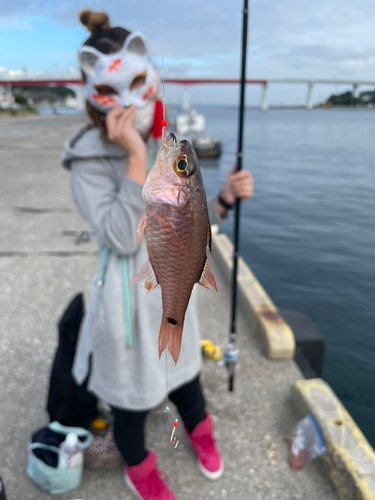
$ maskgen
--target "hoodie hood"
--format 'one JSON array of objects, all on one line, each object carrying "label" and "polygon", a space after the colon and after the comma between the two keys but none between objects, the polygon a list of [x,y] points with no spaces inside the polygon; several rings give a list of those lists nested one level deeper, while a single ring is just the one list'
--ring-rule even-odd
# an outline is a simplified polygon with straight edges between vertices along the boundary
[{"label": "hoodie hood", "polygon": [[97,128],[87,125],[82,128],[67,138],[64,144],[64,151],[62,157],[62,165],[69,170],[71,169],[71,161],[78,159],[111,158],[125,158],[126,154],[123,150],[113,143],[104,140],[100,132]]}]

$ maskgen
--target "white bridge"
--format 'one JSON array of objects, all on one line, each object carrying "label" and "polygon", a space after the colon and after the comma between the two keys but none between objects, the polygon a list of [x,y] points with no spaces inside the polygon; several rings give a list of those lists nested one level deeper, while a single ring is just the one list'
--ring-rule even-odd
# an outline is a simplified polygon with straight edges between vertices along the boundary
[{"label": "white bridge", "polygon": [[308,109],[312,109],[312,98],[315,85],[323,84],[324,85],[352,85],[354,97],[359,86],[375,86],[375,81],[365,81],[359,80],[355,81],[351,80],[323,79],[310,79],[308,80],[300,79],[274,78],[272,79],[266,79],[263,84],[263,88],[260,106],[262,110],[268,110],[268,91],[270,83],[295,84],[307,84],[307,91],[305,107]]},{"label": "white bridge", "polygon": [[[263,111],[268,109],[268,93],[270,84],[307,84],[307,92],[305,106],[308,110],[313,108],[312,100],[314,87],[317,85],[347,85],[352,86],[354,96],[359,86],[371,86],[375,87],[375,80],[364,80],[312,79],[282,78],[269,78],[267,79],[246,79],[246,84],[260,85],[263,87],[261,95],[260,107]],[[184,85],[186,92],[190,85],[205,84],[238,84],[241,82],[236,79],[178,79],[166,78],[164,83],[172,83]]]}]

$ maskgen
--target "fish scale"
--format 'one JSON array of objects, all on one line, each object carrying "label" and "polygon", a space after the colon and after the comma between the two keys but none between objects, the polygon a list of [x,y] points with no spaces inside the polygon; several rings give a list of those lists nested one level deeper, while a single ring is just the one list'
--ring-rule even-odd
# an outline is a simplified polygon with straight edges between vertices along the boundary
[{"label": "fish scale", "polygon": [[[163,301],[163,308],[166,316],[182,322],[188,303],[193,285],[197,282],[201,274],[205,260],[205,243],[203,249],[191,244],[197,232],[195,226],[184,224],[185,219],[189,218],[190,204],[180,211],[179,217],[172,218],[172,222],[179,240],[186,251],[186,256],[181,252],[179,245],[174,244],[175,237],[171,224],[167,218],[161,217],[150,218],[150,227],[153,219],[153,228],[146,226],[146,230],[158,240],[159,244],[155,244],[152,237],[148,245],[149,249],[150,260],[162,289]],[[175,301],[178,294],[179,300]],[[173,258],[169,257],[172,253]],[[198,261],[198,269],[196,264]]]}]

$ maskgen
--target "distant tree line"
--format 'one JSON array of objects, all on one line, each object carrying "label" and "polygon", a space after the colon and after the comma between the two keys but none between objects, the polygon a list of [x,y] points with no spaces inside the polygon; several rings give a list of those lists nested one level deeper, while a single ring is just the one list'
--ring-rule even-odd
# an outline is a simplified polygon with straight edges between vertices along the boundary
[{"label": "distant tree line", "polygon": [[375,91],[362,91],[357,98],[350,90],[341,94],[331,95],[323,105],[323,107],[344,106],[366,107],[370,107],[375,106]]}]

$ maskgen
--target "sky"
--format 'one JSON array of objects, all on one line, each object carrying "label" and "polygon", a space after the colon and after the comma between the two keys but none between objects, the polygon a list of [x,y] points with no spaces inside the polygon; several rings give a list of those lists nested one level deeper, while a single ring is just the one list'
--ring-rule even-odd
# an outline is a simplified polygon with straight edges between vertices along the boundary
[{"label": "sky", "polygon": [[[183,77],[238,78],[240,74],[240,63],[242,12],[242,0],[135,0],[131,1],[101,0],[9,0],[2,2],[0,16],[0,79],[35,78],[79,78],[77,51],[89,33],[77,20],[81,9],[104,10],[109,14],[111,25],[124,27],[132,31],[141,31],[147,38],[152,59],[166,77]],[[370,0],[292,0],[249,0],[250,4],[247,73],[247,78],[314,78],[375,80],[375,39],[374,34],[375,2]],[[238,86],[198,86],[191,89],[191,101],[198,104],[238,104]],[[302,104],[306,101],[307,85],[270,84],[269,104],[289,105]],[[322,102],[332,93],[340,93],[350,89],[342,85],[315,86],[313,103]],[[182,88],[167,84],[165,88],[166,102],[182,103]],[[246,91],[247,105],[259,105],[261,88],[252,84]]]}]

